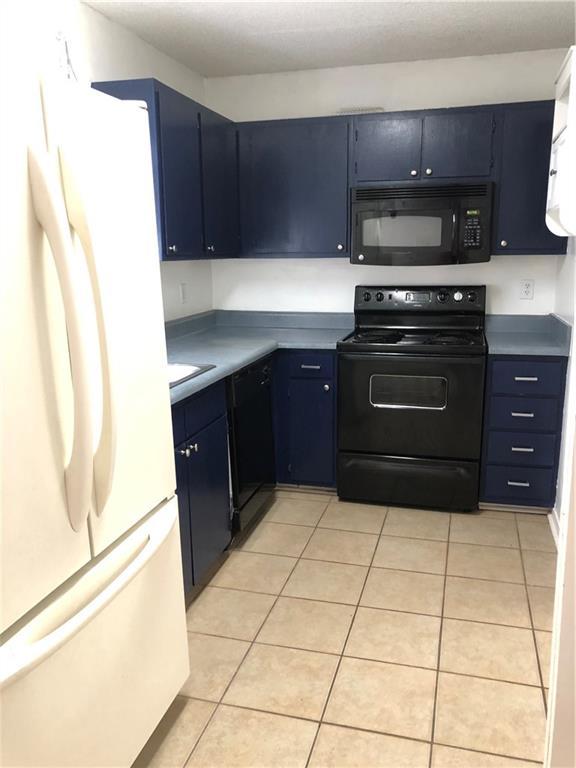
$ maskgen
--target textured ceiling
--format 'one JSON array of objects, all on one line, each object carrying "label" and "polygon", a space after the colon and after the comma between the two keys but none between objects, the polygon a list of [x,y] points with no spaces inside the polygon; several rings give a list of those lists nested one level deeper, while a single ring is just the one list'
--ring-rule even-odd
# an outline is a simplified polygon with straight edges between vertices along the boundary
[{"label": "textured ceiling", "polygon": [[331,1],[283,2],[219,1],[208,2],[180,1],[89,0],[88,4],[112,20],[126,27],[151,44],[206,77],[264,73],[379,63],[465,56],[567,47],[574,42],[574,2],[506,0],[428,0],[335,2]]}]

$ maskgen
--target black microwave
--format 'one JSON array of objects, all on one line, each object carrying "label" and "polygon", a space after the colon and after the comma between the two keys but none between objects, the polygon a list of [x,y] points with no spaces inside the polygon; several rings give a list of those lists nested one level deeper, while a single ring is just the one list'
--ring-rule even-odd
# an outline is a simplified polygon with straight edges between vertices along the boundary
[{"label": "black microwave", "polygon": [[352,238],[351,263],[358,264],[402,266],[420,266],[485,262],[490,260],[493,183],[478,184],[411,185],[401,186],[356,188],[352,190],[351,213],[352,217],[351,228]]}]

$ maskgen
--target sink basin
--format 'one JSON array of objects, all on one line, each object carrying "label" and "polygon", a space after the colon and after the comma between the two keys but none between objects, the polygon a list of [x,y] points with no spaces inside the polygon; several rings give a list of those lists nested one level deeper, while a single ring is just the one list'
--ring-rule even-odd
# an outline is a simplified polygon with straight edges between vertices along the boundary
[{"label": "sink basin", "polygon": [[172,387],[197,376],[215,367],[214,365],[198,365],[179,363],[168,363],[168,376],[169,386]]}]

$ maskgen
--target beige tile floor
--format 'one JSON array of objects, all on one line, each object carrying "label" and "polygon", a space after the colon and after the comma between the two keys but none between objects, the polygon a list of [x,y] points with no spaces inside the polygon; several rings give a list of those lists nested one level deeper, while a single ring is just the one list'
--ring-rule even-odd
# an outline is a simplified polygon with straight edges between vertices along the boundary
[{"label": "beige tile floor", "polygon": [[271,768],[521,768],[541,764],[543,757],[555,563],[555,547],[546,518],[493,510],[470,515],[344,503],[331,494],[281,490],[273,507],[250,536],[233,553],[187,612],[191,676],[136,762],[136,767]]}]

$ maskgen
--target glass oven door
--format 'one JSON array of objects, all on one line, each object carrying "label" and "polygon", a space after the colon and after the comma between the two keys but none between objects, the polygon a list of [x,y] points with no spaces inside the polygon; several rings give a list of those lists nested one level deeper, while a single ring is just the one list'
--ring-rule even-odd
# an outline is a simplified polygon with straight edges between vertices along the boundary
[{"label": "glass oven door", "polygon": [[456,210],[451,200],[404,200],[381,201],[374,203],[353,203],[353,242],[351,262],[356,263],[386,265],[431,265],[457,263],[457,219]]}]

